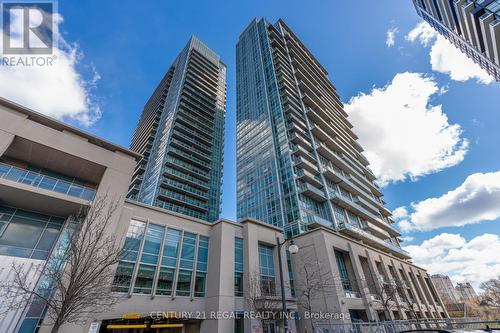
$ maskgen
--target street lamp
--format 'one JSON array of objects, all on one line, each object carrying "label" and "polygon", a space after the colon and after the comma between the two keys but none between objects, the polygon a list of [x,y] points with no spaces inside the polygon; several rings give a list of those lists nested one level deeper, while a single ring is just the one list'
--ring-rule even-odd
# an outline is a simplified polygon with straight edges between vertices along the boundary
[{"label": "street lamp", "polygon": [[[286,303],[283,272],[282,266],[281,251],[282,246],[289,240],[286,239],[281,243],[279,237],[276,238],[278,249],[279,271],[280,277],[280,284],[282,303],[282,309],[284,318],[284,329],[285,333],[288,333],[288,323]],[[299,247],[295,244],[293,239],[290,239],[290,245],[288,250],[291,254],[295,254],[299,252]]]}]

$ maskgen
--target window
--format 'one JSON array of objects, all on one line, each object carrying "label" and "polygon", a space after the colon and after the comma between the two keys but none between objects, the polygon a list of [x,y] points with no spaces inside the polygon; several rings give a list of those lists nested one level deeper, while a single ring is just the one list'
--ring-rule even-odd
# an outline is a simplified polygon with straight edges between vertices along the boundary
[{"label": "window", "polygon": [[235,258],[234,277],[234,288],[235,296],[239,296],[239,297],[243,296],[243,272],[244,268],[243,263],[243,239],[236,237],[234,246],[235,246],[234,254]]},{"label": "window", "polygon": [[[113,284],[113,292],[129,292],[132,285],[133,293],[150,295],[154,292],[158,295],[171,296],[175,288],[176,296],[187,296],[204,297],[205,293],[208,264],[208,256],[209,238],[192,233],[182,231],[154,224],[131,220],[124,244],[124,255],[118,265]],[[193,273],[195,266],[194,266],[196,258],[196,274]],[[177,278],[177,286],[174,288],[174,282]]]},{"label": "window", "polygon": [[291,294],[294,298],[296,296],[295,293],[294,282],[294,278],[292,269],[291,256],[290,252],[287,249],[286,253],[287,259],[287,266],[290,284]]},{"label": "window", "polygon": [[183,237],[180,264],[180,269],[178,276],[176,295],[179,296],[190,296],[191,287],[191,283],[192,273],[194,261],[194,257],[196,245],[196,234],[184,232]]},{"label": "window", "polygon": [[34,212],[17,209],[12,207],[0,206],[0,255],[12,256],[46,260],[56,240],[62,229],[65,219],[60,217],[50,216]]},{"label": "window", "polygon": [[208,255],[209,243],[209,238],[205,236],[199,236],[198,246],[197,261],[197,270],[195,280],[195,288],[194,297],[204,297],[205,295],[206,276],[207,268]]},{"label": "window", "polygon": [[181,235],[181,231],[169,228],[168,229],[165,243],[163,247],[162,266],[173,267],[175,268],[177,264],[177,260],[179,248],[180,239]]},{"label": "window", "polygon": [[259,255],[260,277],[261,291],[262,295],[267,296],[272,296],[276,294],[275,277],[274,266],[273,247],[261,244],[259,244]]},{"label": "window", "polygon": [[140,264],[135,282],[134,293],[147,294],[151,294],[156,268],[155,266],[149,265]]},{"label": "window", "polygon": [[344,291],[348,292],[352,292],[353,291],[352,287],[345,262],[343,253],[335,249],[335,253],[337,264],[339,271],[341,281]]},{"label": "window", "polygon": [[193,268],[194,257],[196,242],[196,235],[188,232],[184,232],[182,246],[181,258],[180,263],[180,269],[187,269],[192,270]]},{"label": "window", "polygon": [[116,271],[113,283],[113,291],[122,292],[128,292],[131,282],[134,267],[134,263],[125,262],[121,260],[118,264],[117,271]]},{"label": "window", "polygon": [[243,333],[244,331],[244,321],[243,314],[241,313],[236,313],[236,316],[234,324],[234,333]]},{"label": "window", "polygon": [[179,296],[190,296],[191,282],[192,272],[190,271],[184,270],[180,270],[179,273],[178,277],[176,295]]},{"label": "window", "polygon": [[172,268],[162,267],[160,269],[157,285],[156,292],[157,295],[171,295],[172,291],[173,282],[175,271],[176,270]]},{"label": "window", "polygon": [[206,275],[206,273],[202,272],[198,272],[196,273],[195,282],[195,287],[194,296],[197,297],[204,297],[205,295]]}]

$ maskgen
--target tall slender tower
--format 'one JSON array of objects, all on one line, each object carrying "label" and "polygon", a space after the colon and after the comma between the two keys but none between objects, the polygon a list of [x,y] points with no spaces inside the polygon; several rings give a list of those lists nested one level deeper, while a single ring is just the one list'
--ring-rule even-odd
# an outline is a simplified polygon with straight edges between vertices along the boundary
[{"label": "tall slender tower", "polygon": [[226,103],[226,67],[217,54],[198,39],[193,36],[175,60],[145,106],[131,143],[131,149],[143,155],[142,160],[137,165],[127,197],[144,203],[156,206],[211,222],[217,220],[220,213],[224,126]]},{"label": "tall slender tower", "polygon": [[240,36],[237,46],[237,164],[238,218],[252,217],[283,228],[290,236],[305,232],[310,224],[324,225],[339,230],[402,256],[408,256],[399,246],[398,239],[399,233],[391,225],[391,213],[384,205],[381,192],[359,144],[335,88],[328,79],[328,73],[285,23],[281,19],[273,25],[263,19],[252,21]]},{"label": "tall slender tower", "polygon": [[498,81],[500,81],[500,0],[413,0],[414,4],[419,15],[442,35],[457,47],[462,52],[485,70]]}]

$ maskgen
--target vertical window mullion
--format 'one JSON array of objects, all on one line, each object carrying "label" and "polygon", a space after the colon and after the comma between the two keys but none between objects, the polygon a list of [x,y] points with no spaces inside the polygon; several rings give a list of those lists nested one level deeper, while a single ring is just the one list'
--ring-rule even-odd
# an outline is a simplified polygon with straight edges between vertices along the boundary
[{"label": "vertical window mullion", "polygon": [[195,281],[197,269],[198,250],[199,244],[200,235],[198,233],[197,235],[195,245],[192,272],[190,288],[190,297],[192,301],[194,297]]},{"label": "vertical window mullion", "polygon": [[136,261],[131,279],[131,284],[129,290],[128,295],[131,296],[135,287],[135,284],[140,264],[140,258],[141,258],[144,246],[147,230],[149,226],[149,219],[148,219],[145,226],[144,231],[139,249],[137,252],[137,256]]},{"label": "vertical window mullion", "polygon": [[156,294],[158,280],[161,269],[161,265],[163,256],[163,250],[164,246],[167,236],[168,229],[166,226],[162,226],[164,227],[163,236],[162,240],[160,244],[160,250],[159,248],[158,258],[156,266],[155,277],[154,275],[152,290],[151,297],[154,298]]},{"label": "vertical window mullion", "polygon": [[177,284],[180,267],[181,254],[184,241],[184,235],[185,231],[183,230],[182,229],[181,238],[179,242],[179,247],[177,253],[176,268],[174,274],[174,278],[172,286],[172,291],[171,296],[172,294],[172,299],[174,299],[177,293]]}]

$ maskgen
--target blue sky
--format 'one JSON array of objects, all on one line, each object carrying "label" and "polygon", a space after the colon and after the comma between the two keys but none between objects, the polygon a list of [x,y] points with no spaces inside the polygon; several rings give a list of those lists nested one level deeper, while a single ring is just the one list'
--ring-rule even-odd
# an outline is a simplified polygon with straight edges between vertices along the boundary
[{"label": "blue sky", "polygon": [[[479,83],[477,77],[456,80],[442,68],[453,62],[445,58],[444,64],[431,66],[430,54],[433,41],[426,43],[423,32],[412,41],[405,36],[421,22],[410,0],[360,1],[307,1],[258,1],[119,1],[101,1],[59,1],[58,8],[63,20],[59,26],[62,37],[68,44],[66,52],[70,70],[74,71],[80,86],[79,96],[94,118],[67,115],[63,104],[59,113],[52,114],[120,145],[128,146],[144,104],[178,53],[193,33],[219,54],[228,67],[227,85],[228,89],[222,217],[234,219],[236,210],[235,193],[235,47],[239,34],[253,17],[266,17],[271,23],[282,17],[330,73],[330,77],[344,102],[349,105],[352,97],[372,94],[376,88],[385,93],[399,73],[420,73],[400,77],[408,86],[431,85],[440,90],[424,98],[431,106],[439,106],[446,125],[457,125],[461,142],[469,142],[464,157],[439,171],[432,169],[413,181],[406,176],[394,183],[390,181],[383,191],[390,210],[405,206],[408,214],[400,218],[414,225],[404,235],[414,239],[404,243],[415,256],[415,261],[433,272],[448,272],[455,281],[471,280],[475,283],[500,274],[500,260],[491,259],[474,268],[485,273],[464,272],[450,257],[454,251],[466,251],[474,246],[469,243],[476,237],[478,243],[490,242],[495,249],[499,248],[499,219],[472,224],[474,217],[464,222],[466,226],[456,226],[445,220],[440,228],[416,225],[423,219],[412,221],[412,204],[439,197],[459,187],[471,174],[496,172],[500,170],[500,156],[497,152],[500,145],[500,83]],[[37,100],[18,94],[11,98],[36,107]],[[364,108],[352,102],[359,123],[365,123]],[[386,107],[375,100],[367,100],[367,104],[373,103],[372,113]],[[387,32],[395,31],[394,45],[387,46]],[[64,92],[54,90],[46,93],[64,101]],[[478,187],[489,195],[496,192],[497,186],[492,191],[486,183]],[[486,252],[476,247],[474,255],[484,257]],[[436,257],[447,263],[446,268],[439,268]],[[427,214],[427,218],[448,213],[444,211]],[[412,126],[395,121],[391,127]],[[434,205],[443,205],[443,198]],[[476,206],[463,209],[482,209]],[[418,145],[418,136],[412,139]],[[498,174],[490,177],[497,181]],[[453,148],[459,149],[459,141]],[[447,209],[454,209],[451,203]],[[422,243],[433,238],[432,242]]]}]

